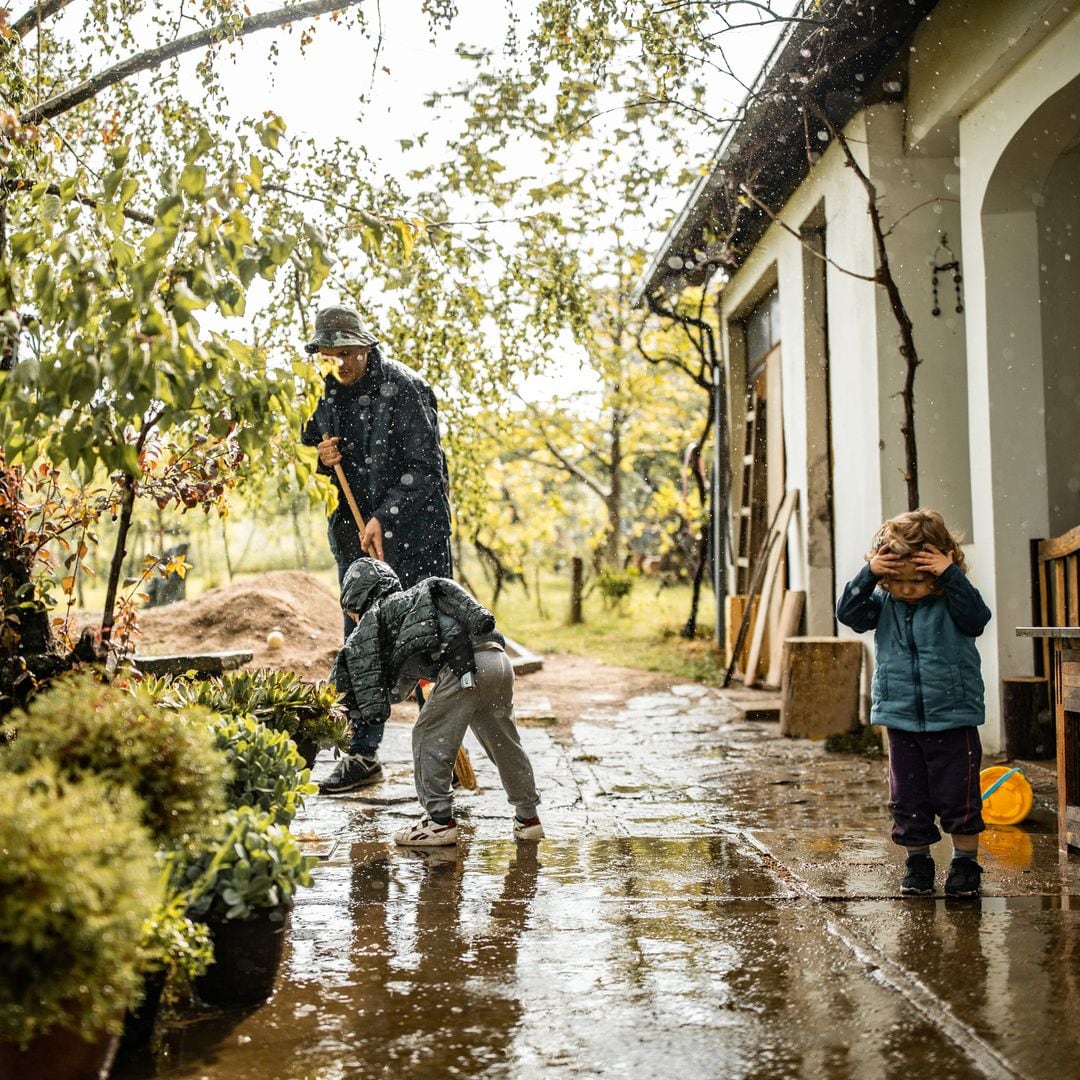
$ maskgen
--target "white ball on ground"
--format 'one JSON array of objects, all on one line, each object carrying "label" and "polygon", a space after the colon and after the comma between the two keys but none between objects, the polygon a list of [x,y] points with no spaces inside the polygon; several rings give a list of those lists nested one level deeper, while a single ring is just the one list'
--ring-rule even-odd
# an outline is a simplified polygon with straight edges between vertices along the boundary
[{"label": "white ball on ground", "polygon": [[268,648],[272,651],[280,650],[283,646],[285,641],[285,637],[282,631],[278,629],[273,629],[268,634],[266,640]]}]

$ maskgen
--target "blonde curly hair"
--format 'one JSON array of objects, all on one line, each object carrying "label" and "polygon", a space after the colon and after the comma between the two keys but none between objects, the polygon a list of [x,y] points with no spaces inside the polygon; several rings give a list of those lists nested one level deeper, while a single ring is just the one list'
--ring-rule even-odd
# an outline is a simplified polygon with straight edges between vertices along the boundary
[{"label": "blonde curly hair", "polygon": [[[865,557],[868,562],[883,549],[904,558],[922,550],[927,545],[933,546],[946,555],[951,555],[953,563],[963,572],[967,574],[967,567],[960,543],[962,535],[950,533],[940,512],[927,508],[920,508],[892,518],[884,522],[875,533],[869,550]],[[877,584],[888,592],[888,580],[884,578]],[[934,593],[941,592],[940,587],[935,586]]]}]

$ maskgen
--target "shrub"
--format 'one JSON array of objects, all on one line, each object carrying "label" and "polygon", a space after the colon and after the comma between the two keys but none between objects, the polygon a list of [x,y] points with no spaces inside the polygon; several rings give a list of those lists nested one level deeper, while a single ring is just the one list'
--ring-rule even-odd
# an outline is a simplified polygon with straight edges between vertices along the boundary
[{"label": "shrub", "polygon": [[334,687],[326,682],[305,682],[293,673],[260,669],[252,672],[233,672],[206,680],[174,680],[162,698],[162,703],[177,707],[198,704],[230,716],[251,715],[268,727],[286,732],[294,741],[312,741],[320,748],[348,749],[349,727],[347,714]]},{"label": "shrub", "polygon": [[20,774],[0,775],[0,893],[0,1037],[23,1046],[55,1024],[78,1031],[90,1041],[102,1031],[119,1032],[126,1009],[138,998],[142,983],[139,958],[140,927],[161,898],[161,877],[155,872],[152,842],[140,823],[140,804],[129,791],[111,790],[99,779],[88,775],[78,782],[68,782],[50,762]]},{"label": "shrub", "polygon": [[622,609],[634,586],[636,577],[635,572],[604,569],[597,578],[597,587],[601,594],[605,608],[612,609]]},{"label": "shrub", "polygon": [[246,806],[229,811],[223,818],[220,844],[208,847],[183,867],[183,882],[191,899],[188,915],[193,918],[216,921],[249,918],[259,908],[275,909],[283,920],[298,887],[311,885],[310,869],[318,860],[303,856],[288,828],[274,823],[270,815]]},{"label": "shrub", "polygon": [[317,792],[317,786],[309,782],[310,773],[288,734],[268,727],[249,715],[230,719],[222,718],[215,726],[217,747],[225,752],[230,764],[233,778],[226,794],[232,807],[251,806],[268,813],[275,823],[288,825],[304,805],[304,797]]},{"label": "shrub", "polygon": [[186,896],[172,889],[170,894],[153,910],[143,923],[139,941],[140,971],[144,974],[163,972],[169,980],[187,984],[202,975],[213,960],[213,951],[207,926],[188,917]]},{"label": "shrub", "polygon": [[225,756],[213,746],[214,737],[206,710],[188,708],[179,712],[158,706],[147,691],[139,687],[129,690],[103,684],[90,674],[55,680],[47,691],[36,696],[26,710],[12,713],[8,722],[16,734],[9,746],[0,751],[0,769],[21,773],[43,760],[55,761],[63,775],[74,778],[85,773],[94,773],[109,785],[131,789],[143,803],[143,821],[160,845],[180,843],[187,835],[205,835],[210,820],[224,808]]}]

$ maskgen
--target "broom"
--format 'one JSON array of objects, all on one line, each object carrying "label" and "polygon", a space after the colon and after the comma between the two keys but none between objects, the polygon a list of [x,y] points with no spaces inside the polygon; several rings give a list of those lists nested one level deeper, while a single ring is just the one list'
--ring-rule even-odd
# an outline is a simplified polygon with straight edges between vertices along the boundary
[{"label": "broom", "polygon": [[454,771],[462,786],[472,791],[479,791],[477,778],[468,754],[464,746],[459,746],[454,765]]}]

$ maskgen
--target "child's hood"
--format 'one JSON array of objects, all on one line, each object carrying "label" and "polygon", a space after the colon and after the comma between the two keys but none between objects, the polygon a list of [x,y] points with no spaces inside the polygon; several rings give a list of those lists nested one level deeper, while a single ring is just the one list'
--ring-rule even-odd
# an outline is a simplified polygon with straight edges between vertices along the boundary
[{"label": "child's hood", "polygon": [[358,615],[363,615],[373,604],[387,596],[402,591],[401,581],[386,562],[369,558],[359,558],[350,565],[343,579],[341,589],[341,604],[343,611],[354,612]]}]

